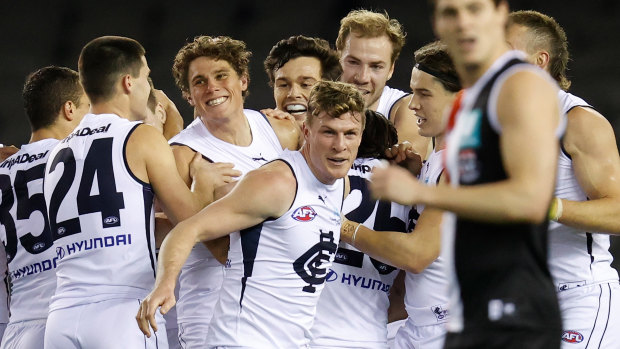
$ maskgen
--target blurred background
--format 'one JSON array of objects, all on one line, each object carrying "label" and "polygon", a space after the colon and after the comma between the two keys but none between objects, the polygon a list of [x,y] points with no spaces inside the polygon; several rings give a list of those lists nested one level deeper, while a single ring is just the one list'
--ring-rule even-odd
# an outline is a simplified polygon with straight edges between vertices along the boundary
[{"label": "blurred background", "polygon": [[[250,95],[246,101],[246,108],[258,109],[274,106],[273,97],[261,64],[271,48],[278,40],[299,34],[321,37],[334,44],[339,26],[339,20],[352,9],[364,8],[388,12],[390,16],[400,21],[407,32],[407,43],[397,63],[393,77],[387,84],[407,91],[413,60],[413,51],[434,39],[426,0],[367,0],[260,1],[244,0],[212,1],[116,0],[89,2],[74,0],[36,1],[0,1],[0,106],[0,143],[20,145],[28,142],[30,130],[24,114],[21,99],[21,88],[28,73],[47,65],[66,66],[76,70],[79,53],[83,45],[94,38],[103,35],[121,35],[136,39],[145,47],[155,86],[163,90],[176,104],[188,125],[192,118],[192,111],[174,84],[171,72],[173,58],[180,47],[197,35],[227,35],[246,42],[253,55],[250,67]],[[568,75],[572,82],[571,92],[585,99],[609,119],[618,135],[620,131],[620,66],[618,62],[620,31],[620,3],[616,0],[576,1],[570,0],[510,0],[511,10],[538,10],[555,18],[564,28],[568,37],[571,56]],[[620,260],[620,238],[614,238],[615,254]]]}]

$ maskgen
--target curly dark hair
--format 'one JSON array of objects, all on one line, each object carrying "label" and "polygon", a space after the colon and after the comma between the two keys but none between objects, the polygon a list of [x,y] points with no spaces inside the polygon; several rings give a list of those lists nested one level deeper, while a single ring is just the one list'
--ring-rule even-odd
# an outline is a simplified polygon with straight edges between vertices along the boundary
[{"label": "curly dark hair", "polygon": [[392,122],[380,113],[366,108],[365,115],[365,127],[362,135],[362,139],[358,151],[357,158],[369,158],[386,159],[385,151],[390,148],[398,142],[398,138],[397,131]]},{"label": "curly dark hair", "polygon": [[[172,71],[176,84],[184,95],[189,93],[189,89],[188,72],[190,63],[195,59],[201,57],[206,57],[218,60],[224,60],[228,62],[238,75],[239,77],[246,76],[249,85],[250,80],[249,73],[249,59],[252,54],[246,47],[246,44],[242,41],[233,39],[226,36],[219,36],[215,37],[207,36],[196,36],[193,41],[186,44],[179,50],[174,60]],[[250,93],[246,89],[242,94],[244,98]]]}]

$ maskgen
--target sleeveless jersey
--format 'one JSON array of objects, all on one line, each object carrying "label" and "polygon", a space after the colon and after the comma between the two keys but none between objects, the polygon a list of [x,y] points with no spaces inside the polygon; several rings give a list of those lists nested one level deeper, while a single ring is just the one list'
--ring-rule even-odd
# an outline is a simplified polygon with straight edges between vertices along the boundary
[{"label": "sleeveless jersey", "polygon": [[[277,158],[282,151],[282,147],[271,125],[264,115],[256,111],[246,109],[244,112],[252,133],[252,142],[248,147],[238,146],[221,140],[211,134],[200,118],[196,118],[188,127],[169,141],[171,145],[184,145],[200,153],[212,162],[229,162],[234,164],[237,170],[241,171],[243,175],[267,162]],[[179,278],[180,287],[179,294],[179,299],[176,305],[178,312],[178,322],[185,322],[211,318],[212,312],[205,312],[205,305],[209,304],[213,308],[218,296],[216,291],[221,286],[203,283],[205,267],[222,267],[203,243],[195,245],[181,271]],[[212,294],[212,299],[206,300],[208,294]],[[219,274],[223,276],[223,270],[219,270]],[[215,272],[211,268],[208,272]]]},{"label": "sleeveless jersey", "polygon": [[[561,329],[559,309],[547,265],[547,222],[540,224],[516,223],[494,224],[457,217],[454,231],[453,260],[448,262],[455,273],[458,286],[453,288],[454,294],[451,310],[450,330],[458,332],[464,329],[470,331],[488,331],[493,328],[535,328],[555,331]],[[512,51],[501,56],[464,95],[460,110],[456,117],[456,125],[449,135],[446,162],[452,184],[465,186],[497,182],[507,178],[500,153],[500,136],[502,131],[497,117],[497,97],[505,79],[520,71],[533,71],[552,81],[546,73],[532,65],[525,63],[523,53]]]},{"label": "sleeveless jersey", "polygon": [[255,348],[299,348],[308,346],[317,303],[333,260],[340,236],[340,211],[342,207],[344,191],[344,179],[338,179],[334,184],[328,185],[319,182],[310,169],[301,153],[285,150],[279,158],[289,165],[297,181],[296,195],[290,209],[279,218],[265,221],[259,225],[231,234],[230,268],[226,271],[219,301],[216,307],[207,342],[212,346]]},{"label": "sleeveless jersey", "polygon": [[[407,272],[405,276],[405,287],[406,291],[405,300],[405,304],[406,310],[409,316],[406,326],[424,326],[447,322],[449,316],[448,305],[449,298],[448,287],[448,280],[445,274],[444,257],[440,256],[422,272],[417,274]],[[432,186],[436,186],[444,169],[442,157],[444,150],[433,151],[424,164],[420,174],[420,180],[427,185]],[[416,208],[420,215],[424,209],[424,205],[417,205]]]},{"label": "sleeveless jersey", "polygon": [[57,260],[49,227],[43,191],[43,180],[46,162],[52,149],[60,141],[56,139],[45,139],[33,143],[24,145],[19,152],[10,157],[0,164],[0,189],[2,193],[2,201],[0,205],[0,238],[4,244],[7,258],[2,261],[8,261],[9,275],[11,283],[11,323],[15,322],[47,318],[50,300],[56,288],[56,276],[55,271]]},{"label": "sleeveless jersey", "polygon": [[44,193],[57,261],[57,286],[49,311],[112,299],[143,299],[153,287],[156,267],[155,252],[153,202],[154,195],[151,185],[138,179],[129,169],[125,152],[127,142],[131,134],[142,122],[132,122],[113,114],[87,114],[77,128],[57,145],[51,153],[45,169]]},{"label": "sleeveless jersey", "polygon": [[380,113],[385,116],[389,120],[391,120],[391,114],[393,106],[399,101],[403,98],[409,95],[409,94],[403,91],[385,86],[379,100],[378,106],[376,111]]},{"label": "sleeveless jersey", "polygon": [[[556,222],[550,222],[549,231],[550,244],[549,257],[549,266],[557,291],[561,291],[586,285],[618,280],[618,273],[611,265],[613,258],[609,251],[610,243],[610,235],[587,232]],[[559,157],[555,191],[554,195],[559,198],[576,201],[585,201],[589,199],[580,187],[574,172],[570,155],[562,148]],[[559,97],[561,110],[564,115],[576,107],[592,107],[582,99],[564,91],[559,91]]]},{"label": "sleeveless jersey", "polygon": [[[398,272],[398,269],[378,261],[363,253],[351,245],[340,242],[333,265],[326,279],[327,283],[320,297],[314,324],[311,331],[313,337],[311,346],[329,347],[387,348],[387,310],[389,306],[389,291]],[[345,200],[342,212],[352,221],[360,222],[370,229],[381,231],[408,231],[407,225],[412,207],[371,199],[368,184],[373,167],[381,165],[380,160],[368,158],[357,158],[348,174],[351,185],[350,193]],[[357,322],[353,319],[364,319]]]}]

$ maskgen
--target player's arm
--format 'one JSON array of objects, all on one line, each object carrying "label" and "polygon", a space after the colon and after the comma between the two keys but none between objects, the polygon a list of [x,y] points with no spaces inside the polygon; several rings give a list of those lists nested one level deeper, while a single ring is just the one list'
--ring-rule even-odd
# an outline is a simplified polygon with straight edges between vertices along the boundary
[{"label": "player's arm", "polygon": [[[427,207],[420,216],[414,230],[410,234],[394,231],[375,231],[355,222],[344,220],[341,227],[341,240],[354,246],[361,251],[382,262],[413,273],[420,273],[438,257],[440,248],[440,227],[443,211]],[[355,239],[352,238],[355,233]]]},{"label": "player's arm", "polygon": [[538,74],[526,71],[514,74],[505,81],[498,97],[498,121],[502,130],[500,138],[500,150],[507,179],[497,182],[472,186],[463,186],[456,188],[446,186],[428,187],[419,183],[405,171],[398,168],[376,169],[370,185],[375,196],[407,205],[422,203],[429,207],[433,207],[453,212],[462,217],[479,221],[500,223],[507,222],[542,222],[546,217],[554,186],[558,149],[558,142],[555,133],[559,120],[556,88]]},{"label": "player's arm", "polygon": [[301,146],[301,131],[299,127],[295,121],[287,118],[281,119],[282,118],[267,117],[273,128],[278,138],[283,149],[298,150]]},{"label": "player's arm", "polygon": [[388,297],[390,302],[388,310],[388,323],[404,319],[408,317],[405,306],[404,299],[406,292],[404,280],[405,278],[405,273],[403,270],[399,270],[397,275],[389,291]]},{"label": "player's arm", "polygon": [[288,210],[294,199],[296,188],[296,179],[286,164],[280,161],[276,161],[248,173],[235,187],[228,195],[205,208],[193,217],[178,224],[168,235],[163,242],[158,259],[158,267],[154,290],[149,294],[141,304],[140,309],[136,318],[143,333],[150,338],[150,326],[156,331],[157,327],[154,317],[155,310],[161,305],[161,313],[166,313],[175,303],[174,290],[177,277],[194,244],[201,241],[210,240],[227,235],[232,232],[251,227],[261,223],[266,219],[279,217]]},{"label": "player's arm", "polygon": [[419,135],[414,111],[408,108],[408,104],[411,97],[407,96],[400,99],[393,107],[391,112],[390,119],[393,123],[397,131],[399,142],[407,141],[411,143],[415,152],[419,154],[424,160],[430,143],[430,138]]},{"label": "player's arm", "polygon": [[[213,194],[212,201],[207,202],[207,204],[220,198],[215,195],[218,189],[232,182],[235,176],[240,176],[241,172],[233,169],[234,165],[230,163],[212,163],[207,167],[194,170],[200,172],[210,172],[214,177],[214,185],[215,189]],[[172,149],[174,156],[178,173],[187,186],[190,187],[192,182],[192,177],[190,173],[190,165],[196,153],[190,147],[179,145],[173,145]],[[227,258],[229,247],[229,240],[228,236],[221,237],[223,238],[202,242],[211,252],[218,261],[223,264]]]},{"label": "player's arm", "polygon": [[590,231],[620,234],[620,220],[617,215],[620,210],[620,158],[613,130],[610,124],[601,114],[590,108],[576,107],[567,114],[567,130],[563,142],[565,148],[572,159],[574,171],[580,186],[590,200],[584,201],[572,201],[562,199],[562,212],[558,221],[563,224]]},{"label": "player's arm", "polygon": [[12,145],[10,146],[5,146],[0,144],[0,161],[4,161],[5,160],[19,151],[19,149]]}]

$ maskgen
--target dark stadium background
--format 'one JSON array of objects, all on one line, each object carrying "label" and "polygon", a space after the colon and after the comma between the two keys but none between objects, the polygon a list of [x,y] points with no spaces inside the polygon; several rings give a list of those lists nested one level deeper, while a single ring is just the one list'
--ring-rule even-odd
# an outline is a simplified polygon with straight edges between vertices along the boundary
[{"label": "dark stadium background", "polygon": [[[103,35],[119,35],[131,37],[141,42],[146,49],[152,77],[157,88],[163,89],[179,108],[187,125],[193,113],[174,84],[170,71],[174,55],[185,42],[197,35],[226,35],[245,41],[252,52],[250,94],[245,107],[258,109],[275,105],[261,64],[273,44],[281,39],[300,34],[325,38],[333,44],[337,35],[339,21],[350,9],[361,8],[384,10],[403,24],[407,32],[407,43],[397,63],[391,86],[407,90],[414,49],[434,39],[426,0],[354,1],[350,0],[277,1],[271,0],[258,1],[244,0],[216,1],[113,0],[96,2],[73,0],[41,1],[6,1],[0,3],[0,143],[20,145],[28,142],[29,128],[22,109],[21,88],[27,74],[43,66],[54,64],[77,69],[77,60],[81,47],[93,38]],[[620,34],[620,2],[615,0],[577,1],[514,0],[509,2],[512,9],[534,9],[555,17],[564,28],[568,36],[572,60],[569,64],[569,77],[573,82],[571,92],[587,100],[608,118],[614,127],[616,135],[620,134],[620,65],[618,61]],[[620,260],[620,238],[614,238],[615,254]]]}]

